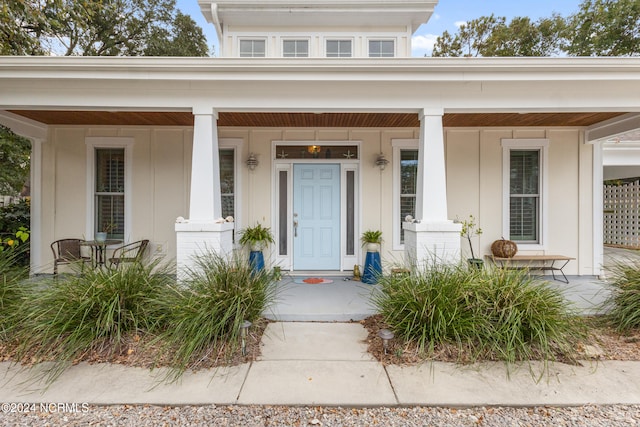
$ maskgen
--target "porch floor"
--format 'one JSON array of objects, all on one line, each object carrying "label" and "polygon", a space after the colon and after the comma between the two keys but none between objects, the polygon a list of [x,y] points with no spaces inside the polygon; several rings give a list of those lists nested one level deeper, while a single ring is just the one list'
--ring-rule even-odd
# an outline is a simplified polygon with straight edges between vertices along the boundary
[{"label": "porch floor", "polygon": [[[303,272],[294,276],[284,275],[282,280],[278,283],[278,294],[276,303],[264,313],[268,319],[283,321],[310,321],[339,322],[361,320],[376,313],[371,300],[372,293],[379,291],[379,286],[365,284],[358,281],[344,280],[350,278],[343,275],[322,276],[321,272]],[[554,288],[560,289],[569,303],[584,315],[602,314],[602,305],[609,293],[609,288],[604,279],[594,276],[568,276],[569,284],[552,280],[551,275],[544,276]],[[611,277],[611,267],[617,263],[640,262],[640,251],[608,247],[604,247],[604,266],[603,277]],[[325,277],[334,281],[333,283],[312,285],[295,283],[296,278],[305,277],[305,275]]]},{"label": "porch floor", "polygon": [[357,281],[350,280],[344,276],[320,276],[327,279],[333,280],[333,283],[317,284],[296,283],[296,279],[304,278],[304,276],[283,276],[282,280],[277,283],[277,302],[263,313],[267,319],[282,321],[308,321],[335,322],[358,321],[376,313],[371,301],[371,295],[380,288],[376,285],[370,285]]},{"label": "porch floor", "polygon": [[[279,321],[304,321],[335,322],[358,321],[377,313],[371,301],[371,296],[380,290],[378,285],[370,285],[357,281],[345,280],[345,277],[333,276],[325,276],[325,278],[333,280],[333,283],[323,284],[305,284],[295,283],[296,277],[285,276],[277,285],[278,293],[276,302],[263,313],[266,318]],[[604,281],[594,276],[568,276],[569,285],[555,280],[549,274],[547,278],[551,286],[561,290],[568,302],[583,315],[594,315],[602,312],[601,306],[609,292]]]}]

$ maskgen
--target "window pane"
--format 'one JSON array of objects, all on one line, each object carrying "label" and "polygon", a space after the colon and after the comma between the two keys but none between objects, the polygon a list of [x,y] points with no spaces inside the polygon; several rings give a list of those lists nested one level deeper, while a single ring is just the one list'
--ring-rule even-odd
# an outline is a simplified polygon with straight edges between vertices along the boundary
[{"label": "window pane", "polygon": [[351,40],[328,40],[326,44],[326,51],[327,57],[352,57]]},{"label": "window pane", "polygon": [[110,238],[124,239],[124,195],[96,195],[96,231],[108,231],[107,237]]},{"label": "window pane", "polygon": [[288,249],[287,250],[288,228],[288,211],[287,207],[288,171],[279,171],[279,180],[278,184],[279,198],[279,224],[278,247],[278,251],[279,255],[287,255]]},{"label": "window pane", "polygon": [[539,194],[539,151],[535,150],[512,150],[510,160],[510,190],[511,194]]},{"label": "window pane", "polygon": [[326,145],[295,146],[278,145],[276,148],[276,159],[349,159],[354,160],[358,159],[358,146],[348,146],[350,145],[340,146],[335,145],[325,146]]},{"label": "window pane", "polygon": [[124,185],[125,181],[124,172],[124,149],[98,149],[96,152],[96,169],[97,173],[96,180],[96,192],[115,192],[124,193]]},{"label": "window pane", "polygon": [[283,57],[308,57],[308,40],[284,40],[283,43]]},{"label": "window pane", "polygon": [[235,152],[233,149],[223,149],[219,151],[220,161],[220,176],[221,192],[222,214],[223,217],[231,216],[235,217],[235,175],[234,170],[235,160],[234,162]]},{"label": "window pane", "polygon": [[401,150],[400,153],[400,214],[400,242],[404,244],[404,231],[402,228],[402,223],[407,215],[415,216],[416,193],[418,160],[418,150]]},{"label": "window pane", "polygon": [[510,239],[516,241],[538,242],[538,197],[512,197],[510,201]]},{"label": "window pane", "polygon": [[265,47],[266,45],[264,40],[240,40],[240,57],[265,57],[266,48]]},{"label": "window pane", "polygon": [[370,40],[369,43],[369,57],[394,57],[394,41],[388,40]]},{"label": "window pane", "polygon": [[124,238],[124,202],[125,180],[125,161],[124,148],[118,148],[116,149],[96,149],[96,158],[95,221],[94,225],[95,231],[107,231],[109,238]]},{"label": "window pane", "polygon": [[346,215],[346,255],[355,255],[355,181],[355,171],[347,171],[346,174]]}]

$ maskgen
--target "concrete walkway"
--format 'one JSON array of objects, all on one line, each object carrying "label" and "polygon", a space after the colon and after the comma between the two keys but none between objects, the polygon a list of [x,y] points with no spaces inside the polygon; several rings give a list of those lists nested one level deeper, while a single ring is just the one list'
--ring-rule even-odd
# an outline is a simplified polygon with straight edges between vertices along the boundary
[{"label": "concrete walkway", "polygon": [[[125,404],[181,405],[186,404],[222,404],[376,406],[420,405],[465,407],[490,405],[513,406],[608,404],[640,404],[640,362],[587,362],[580,367],[557,364],[551,365],[549,375],[536,382],[526,365],[508,375],[503,364],[497,363],[480,364],[464,367],[446,363],[430,363],[413,367],[384,366],[373,359],[366,351],[366,330],[358,323],[272,323],[267,327],[263,340],[262,356],[255,362],[236,367],[187,373],[175,384],[159,383],[162,372],[114,365],[79,365],[71,368],[46,390],[31,383],[33,373],[5,362],[0,364],[0,402],[32,403],[85,403],[102,405]],[[534,370],[540,372],[541,365],[532,364]]]}]

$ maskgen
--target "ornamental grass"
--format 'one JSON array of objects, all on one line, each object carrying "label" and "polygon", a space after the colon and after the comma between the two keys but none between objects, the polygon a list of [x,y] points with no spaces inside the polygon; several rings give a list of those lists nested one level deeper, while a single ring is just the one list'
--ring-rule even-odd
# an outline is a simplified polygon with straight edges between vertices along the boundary
[{"label": "ornamental grass", "polygon": [[610,293],[608,297],[604,302],[603,307],[607,312],[606,318],[617,331],[626,333],[632,330],[640,328],[640,260],[636,259],[627,259],[616,262],[611,268],[612,278],[610,282]]},{"label": "ornamental grass", "polygon": [[27,246],[21,246],[14,250],[8,249],[0,250],[0,340],[7,340],[11,329],[13,328],[18,319],[17,313],[24,294],[27,289],[27,285],[23,282],[28,278],[28,266],[23,266],[20,261],[23,255],[23,249]]},{"label": "ornamental grass", "polygon": [[19,307],[20,315],[20,325],[12,336],[19,343],[17,357],[23,361],[26,357],[35,362],[48,361],[54,362],[44,371],[44,377],[48,383],[52,382],[71,364],[84,353],[99,345],[112,353],[118,352],[127,333],[142,333],[157,329],[161,317],[155,296],[164,290],[176,278],[170,269],[156,261],[147,264],[133,263],[117,269],[84,269],[80,275],[80,266],[73,266],[74,274],[67,274],[37,281]]},{"label": "ornamental grass", "polygon": [[[238,255],[229,259],[216,254],[206,254],[195,259],[195,264],[177,284],[166,287],[162,293],[156,294],[156,304],[161,307],[163,315],[162,322],[165,326],[157,340],[158,344],[163,346],[164,350],[160,352],[167,361],[170,368],[167,375],[168,380],[176,380],[188,369],[196,369],[207,359],[220,357],[220,354],[230,355],[234,351],[228,351],[229,347],[236,350],[240,341],[241,326],[245,320],[255,322],[263,312],[275,299],[275,280],[272,274],[266,270],[254,271],[246,258]],[[225,347],[227,351],[219,351]]]},{"label": "ornamental grass", "polygon": [[574,360],[574,347],[584,335],[584,322],[567,303],[560,291],[550,286],[547,282],[528,275],[526,271],[501,269],[488,267],[483,269],[471,268],[466,265],[434,263],[423,269],[411,269],[412,273],[407,275],[394,275],[383,277],[380,282],[382,291],[374,297],[374,303],[386,323],[402,340],[415,342],[421,351],[431,355],[439,345],[456,345],[459,351],[472,361],[489,359],[510,362],[536,359],[549,360]]}]

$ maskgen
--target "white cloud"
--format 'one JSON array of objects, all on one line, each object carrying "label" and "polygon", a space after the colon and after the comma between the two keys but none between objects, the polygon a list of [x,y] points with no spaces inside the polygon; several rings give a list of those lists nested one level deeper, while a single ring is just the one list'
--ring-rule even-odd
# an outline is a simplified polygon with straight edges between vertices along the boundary
[{"label": "white cloud", "polygon": [[457,21],[453,24],[458,28],[459,28],[463,25],[466,25],[467,23],[467,21]]},{"label": "white cloud", "polygon": [[434,45],[438,36],[431,34],[426,34],[422,35],[417,35],[412,38],[412,56],[425,56],[425,54],[430,57]]}]

